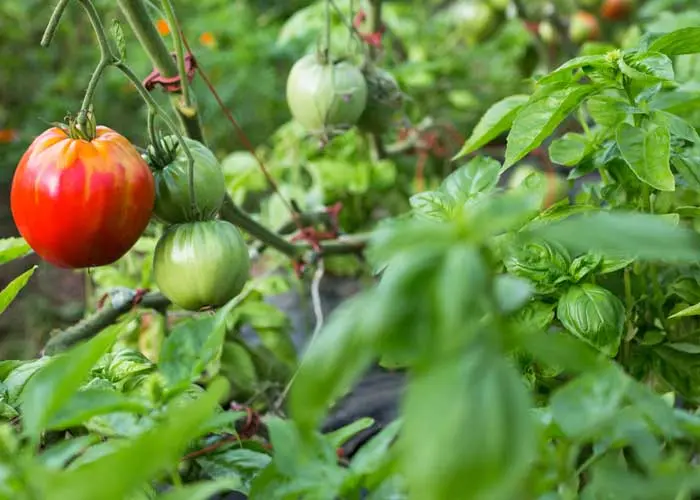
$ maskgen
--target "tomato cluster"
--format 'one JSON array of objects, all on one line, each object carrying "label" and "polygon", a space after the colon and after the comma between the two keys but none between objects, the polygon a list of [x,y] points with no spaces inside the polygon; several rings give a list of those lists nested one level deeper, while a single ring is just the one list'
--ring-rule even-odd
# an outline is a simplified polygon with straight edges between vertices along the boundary
[{"label": "tomato cluster", "polygon": [[[162,292],[178,306],[192,310],[222,305],[240,293],[249,275],[250,263],[246,244],[237,228],[228,222],[215,219],[225,198],[225,183],[221,167],[212,152],[198,141],[167,136],[150,145],[143,157],[125,137],[104,126],[95,127],[86,133],[72,124],[65,127],[52,127],[36,138],[22,157],[14,174],[11,190],[11,210],[18,230],[35,252],[46,261],[60,267],[77,269],[109,265],[125,255],[142,235],[153,215],[168,226],[156,247],[154,258],[155,281]],[[191,196],[189,172],[190,154],[193,160],[193,200]]]}]

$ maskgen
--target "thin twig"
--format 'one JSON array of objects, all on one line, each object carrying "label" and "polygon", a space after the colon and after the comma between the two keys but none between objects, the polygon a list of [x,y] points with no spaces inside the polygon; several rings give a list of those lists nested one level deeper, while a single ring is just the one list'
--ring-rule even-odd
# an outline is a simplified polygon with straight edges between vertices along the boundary
[{"label": "thin twig", "polygon": [[[312,307],[315,318],[315,325],[314,330],[308,344],[307,349],[314,343],[323,327],[324,321],[324,317],[320,292],[320,285],[325,272],[325,268],[323,259],[319,259],[317,266],[311,285],[311,293]],[[295,372],[273,406],[273,412],[277,413],[281,408],[301,368],[302,368],[307,357],[303,357]]]}]

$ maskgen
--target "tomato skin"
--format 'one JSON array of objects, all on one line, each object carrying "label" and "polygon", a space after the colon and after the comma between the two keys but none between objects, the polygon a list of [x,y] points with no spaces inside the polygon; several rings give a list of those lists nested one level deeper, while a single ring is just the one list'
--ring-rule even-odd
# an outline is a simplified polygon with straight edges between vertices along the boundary
[{"label": "tomato skin", "polygon": [[241,292],[250,274],[250,261],[246,244],[237,228],[228,222],[220,220],[204,221],[187,223],[172,226],[166,231],[158,242],[155,249],[153,271],[155,280],[161,292],[175,304],[184,309],[196,311],[208,306],[221,306]]},{"label": "tomato skin", "polygon": [[91,141],[73,139],[59,127],[50,128],[36,138],[21,158],[13,177],[10,204],[14,221],[21,235],[40,257],[58,267],[69,268],[97,267],[112,263],[124,255],[136,242],[148,224],[155,201],[154,179],[146,163],[127,139],[109,128],[98,125],[95,138]]},{"label": "tomato skin", "polygon": [[584,11],[577,11],[572,17],[569,29],[569,35],[573,42],[579,44],[588,41],[599,39],[601,35],[600,25],[597,18],[591,13]]},{"label": "tomato skin", "polygon": [[632,0],[605,0],[600,11],[602,18],[612,21],[620,21],[626,19],[631,13],[633,6]]},{"label": "tomato skin", "polygon": [[309,54],[298,60],[293,66],[289,74],[286,87],[286,97],[290,111],[295,120],[313,133],[323,133],[331,129],[346,129],[355,125],[366,107],[368,88],[362,72],[348,61],[342,61],[331,63],[322,63],[315,54]]},{"label": "tomato skin", "polygon": [[153,167],[153,173],[155,180],[156,198],[154,212],[158,219],[168,224],[172,224],[211,219],[217,214],[223,202],[226,193],[225,178],[219,163],[215,156],[208,148],[198,141],[185,137],[184,140],[191,152],[194,160],[194,179],[195,199],[197,206],[197,214],[192,207],[189,189],[189,164],[187,156],[175,137],[169,136],[163,140],[177,149],[171,161],[164,168]]}]

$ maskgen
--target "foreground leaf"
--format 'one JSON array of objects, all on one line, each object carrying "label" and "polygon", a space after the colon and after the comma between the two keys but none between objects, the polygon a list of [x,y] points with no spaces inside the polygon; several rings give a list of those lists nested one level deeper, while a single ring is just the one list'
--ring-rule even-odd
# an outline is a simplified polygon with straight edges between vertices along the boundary
[{"label": "foreground leaf", "polygon": [[678,30],[664,35],[656,39],[649,47],[648,51],[659,52],[669,56],[674,56],[686,54],[700,53],[700,27],[692,27]]},{"label": "foreground leaf", "polygon": [[37,266],[33,266],[32,268],[26,271],[8,284],[0,293],[0,314],[2,314],[12,302],[27,283],[37,268]]},{"label": "foreground leaf", "polygon": [[198,437],[198,430],[206,419],[210,417],[219,401],[227,393],[227,385],[223,379],[218,379],[211,384],[207,392],[194,401],[182,406],[174,406],[168,409],[163,416],[164,420],[159,426],[125,443],[115,451],[86,464],[71,470],[46,474],[43,483],[45,487],[43,499],[48,500],[63,500],[69,498],[73,500],[122,500],[146,482],[177,464],[190,441]]},{"label": "foreground leaf", "polygon": [[[520,482],[528,470],[536,446],[536,430],[530,412],[531,400],[517,372],[497,353],[485,348],[473,347],[468,353],[430,367],[426,372],[414,374],[404,402],[403,427],[398,443],[402,459],[402,466],[412,498],[424,500],[454,500],[457,491],[461,500],[481,499],[500,500],[513,499],[521,486]],[[435,421],[436,415],[443,415],[438,426]]]},{"label": "foreground leaf", "polygon": [[41,432],[67,401],[71,399],[97,361],[114,343],[121,330],[117,324],[106,329],[94,338],[64,354],[59,355],[52,359],[29,379],[20,396],[20,403],[23,415],[23,429],[33,442],[37,442]]},{"label": "foreground leaf", "polygon": [[4,238],[0,240],[0,265],[24,256],[28,254],[32,251],[27,242],[22,238]]},{"label": "foreground leaf", "polygon": [[236,490],[240,484],[238,480],[231,478],[221,478],[216,480],[192,484],[179,488],[158,496],[157,498],[161,500],[207,500],[217,493],[228,490]]},{"label": "foreground leaf", "polygon": [[658,216],[632,212],[614,211],[612,212],[599,212],[577,215],[536,228],[531,231],[531,235],[562,244],[574,252],[581,253],[591,251],[615,258],[625,257],[668,262],[684,262],[695,264],[700,260],[700,236],[692,231],[672,224]]}]

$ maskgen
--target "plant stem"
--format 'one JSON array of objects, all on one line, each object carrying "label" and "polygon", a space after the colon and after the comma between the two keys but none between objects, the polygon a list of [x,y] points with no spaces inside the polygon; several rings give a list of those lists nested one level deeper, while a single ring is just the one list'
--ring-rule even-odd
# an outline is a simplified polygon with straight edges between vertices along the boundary
[{"label": "plant stem", "polygon": [[[85,318],[76,324],[56,334],[48,341],[43,350],[43,355],[52,355],[65,350],[83,340],[90,338],[108,326],[116,322],[120,316],[131,310],[135,306],[131,300],[123,300],[122,302],[106,304],[97,312]],[[169,305],[170,301],[163,295],[159,293],[149,293],[144,296],[139,305],[146,308],[161,310]]]},{"label": "plant stem", "polygon": [[[119,6],[141,45],[148,55],[156,69],[165,77],[173,77],[178,75],[178,68],[161,37],[153,24],[142,0],[116,0]],[[182,107],[178,96],[174,93],[171,97],[171,103],[188,137],[204,143],[204,138],[198,115],[194,106],[187,108]]]},{"label": "plant stem", "polygon": [[52,41],[61,18],[64,12],[69,0],[59,0],[58,4],[55,7],[48,24],[45,30],[40,43],[42,47],[48,47]]},{"label": "plant stem", "polygon": [[[368,21],[370,32],[375,33],[380,31],[382,27],[382,0],[370,0],[370,10],[368,14]],[[370,150],[372,154],[372,160],[376,162],[386,157],[386,152],[382,138],[379,134],[371,133],[369,135]],[[367,59],[369,63],[374,63],[379,55],[379,48],[374,46],[370,46]]]},{"label": "plant stem", "polygon": [[117,68],[133,83],[140,95],[146,103],[148,107],[156,113],[166,124],[172,134],[176,136],[188,159],[188,185],[191,203],[193,209],[196,213],[197,209],[196,200],[196,193],[194,187],[194,159],[188,146],[185,142],[180,132],[167,114],[153,98],[130,68],[122,61],[118,61],[113,65]]},{"label": "plant stem", "polygon": [[173,37],[181,89],[183,105],[189,108],[191,104],[188,81],[185,64],[184,45],[182,39],[182,35],[176,15],[170,0],[162,0],[162,5],[169,24],[173,29]]},{"label": "plant stem", "polygon": [[331,28],[332,30],[331,23],[331,0],[326,0],[325,5],[325,48],[324,52],[325,56],[325,62],[329,64],[331,61]]}]

